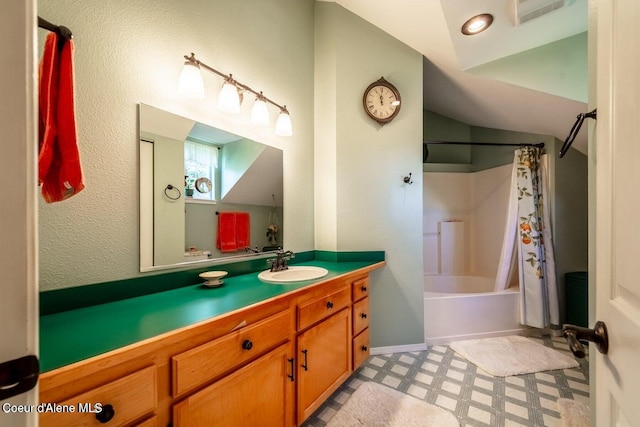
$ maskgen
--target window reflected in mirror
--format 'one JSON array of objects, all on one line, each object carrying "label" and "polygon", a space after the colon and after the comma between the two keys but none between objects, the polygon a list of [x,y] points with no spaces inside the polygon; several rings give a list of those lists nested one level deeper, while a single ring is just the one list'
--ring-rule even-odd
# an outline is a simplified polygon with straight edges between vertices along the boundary
[{"label": "window reflected in mirror", "polygon": [[215,183],[219,181],[216,175],[218,172],[218,153],[219,147],[210,144],[189,140],[184,141],[184,159],[185,195],[194,199],[201,200],[216,200],[216,196],[213,190]]}]

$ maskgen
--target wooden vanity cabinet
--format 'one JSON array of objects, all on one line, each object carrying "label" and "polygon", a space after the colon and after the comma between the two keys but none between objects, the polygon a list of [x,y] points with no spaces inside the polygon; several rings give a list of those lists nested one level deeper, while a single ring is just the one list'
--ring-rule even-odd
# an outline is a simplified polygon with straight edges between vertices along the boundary
[{"label": "wooden vanity cabinet", "polygon": [[44,426],[63,426],[67,427],[78,426],[100,425],[102,423],[110,423],[110,425],[131,425],[135,420],[150,414],[155,410],[157,403],[157,374],[154,366],[150,366],[60,402],[40,402],[44,404],[56,405],[62,410],[58,412],[48,406],[41,412],[40,424]]},{"label": "wooden vanity cabinet", "polygon": [[[110,404],[116,411],[107,425],[130,427],[175,426],[299,426],[334,392],[369,355],[369,325],[368,272],[379,265],[284,294],[266,301],[203,322],[42,374],[40,378],[40,402],[54,402],[64,404],[93,403]],[[40,425],[47,426],[101,425],[94,413],[40,413]]]},{"label": "wooden vanity cabinet", "polygon": [[139,423],[135,424],[135,427],[160,427],[157,420],[157,417],[153,416],[153,417]]},{"label": "wooden vanity cabinet", "polygon": [[173,427],[206,426],[292,426],[294,422],[294,394],[295,366],[292,337],[294,332],[293,310],[287,309],[250,325],[241,327],[220,338],[172,357],[172,390],[174,397],[190,394],[173,406]]},{"label": "wooden vanity cabinet", "polygon": [[293,331],[293,321],[290,310],[285,310],[252,324],[238,329],[222,337],[179,354],[171,357],[172,375],[172,396],[178,397],[242,366],[280,344],[289,340]]},{"label": "wooden vanity cabinet", "polygon": [[244,426],[285,427],[293,425],[294,391],[294,369],[292,344],[288,342],[211,385],[191,395],[173,406],[173,427],[206,426]]},{"label": "wooden vanity cabinet", "polygon": [[[291,372],[291,362],[285,362],[283,350],[275,351],[280,348],[287,349],[287,358],[292,359],[295,334],[295,313],[290,295],[261,303],[138,343],[44,373],[39,378],[39,395],[41,403],[71,403],[75,402],[112,404],[115,414],[105,425],[129,427],[136,426],[167,426],[173,423],[173,406],[213,384],[259,360],[270,361],[282,371]],[[96,418],[96,413],[40,413],[40,425],[50,427],[102,425]],[[288,426],[294,424],[294,386],[288,385],[286,400],[275,405],[286,409],[290,421],[281,425]],[[175,373],[171,363],[175,356],[178,360],[180,382],[174,381]],[[211,353],[203,355],[196,350],[213,344]],[[249,350],[243,349],[242,345],[248,338],[255,345]],[[232,408],[245,408],[244,400],[238,400]],[[269,384],[253,384],[257,389],[273,387]],[[278,362],[272,361],[275,354],[281,358]],[[191,368],[187,362],[195,361]]]},{"label": "wooden vanity cabinet", "polygon": [[298,323],[297,352],[298,361],[297,408],[297,420],[299,425],[312,414],[351,374],[369,356],[369,283],[368,274],[347,276],[326,285],[322,290],[322,294],[311,294],[297,303]]},{"label": "wooden vanity cabinet", "polygon": [[369,357],[370,353],[369,326],[370,317],[369,292],[369,275],[357,278],[351,282],[352,288],[353,331],[352,346],[353,362],[352,369],[355,370]]}]

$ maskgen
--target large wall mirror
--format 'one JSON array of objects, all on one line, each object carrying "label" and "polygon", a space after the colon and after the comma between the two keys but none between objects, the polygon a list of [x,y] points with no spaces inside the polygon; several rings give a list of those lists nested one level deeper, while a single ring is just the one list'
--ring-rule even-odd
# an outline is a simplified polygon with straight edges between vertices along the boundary
[{"label": "large wall mirror", "polygon": [[149,271],[198,263],[214,263],[219,260],[229,261],[231,257],[242,258],[275,250],[282,245],[283,232],[282,215],[283,185],[283,163],[281,150],[195,121],[145,104],[139,105],[140,153],[140,271]]}]

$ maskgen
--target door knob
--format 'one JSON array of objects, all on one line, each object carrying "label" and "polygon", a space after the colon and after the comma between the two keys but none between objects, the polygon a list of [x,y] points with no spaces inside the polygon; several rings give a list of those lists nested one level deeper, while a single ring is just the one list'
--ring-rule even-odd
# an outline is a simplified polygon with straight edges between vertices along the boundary
[{"label": "door knob", "polygon": [[598,321],[594,324],[594,329],[591,329],[568,324],[563,325],[563,333],[569,345],[569,348],[576,357],[581,358],[585,358],[585,349],[580,340],[584,340],[593,342],[600,353],[607,354],[608,350],[608,336],[606,326],[604,322]]}]

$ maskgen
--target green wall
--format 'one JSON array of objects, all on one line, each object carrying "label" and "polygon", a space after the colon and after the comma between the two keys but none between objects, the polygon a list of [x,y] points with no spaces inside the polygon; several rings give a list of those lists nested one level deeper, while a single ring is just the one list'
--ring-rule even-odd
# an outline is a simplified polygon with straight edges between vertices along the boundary
[{"label": "green wall", "polygon": [[[430,111],[424,110],[423,114],[424,120],[423,137],[425,141],[484,142],[506,144],[533,144],[544,143],[547,148],[556,141],[554,137],[549,136],[473,126],[467,124]],[[423,164],[423,172],[473,172],[511,163],[513,160],[514,152],[517,147],[509,146],[502,147],[494,146],[484,146],[436,144],[428,144],[429,153],[427,163]]]},{"label": "green wall", "polygon": [[[315,187],[316,191],[315,224],[316,249],[334,251],[385,250],[387,267],[371,274],[371,312],[376,313],[371,320],[371,346],[380,347],[424,343],[422,239],[422,183],[421,174],[422,108],[422,55],[335,3],[316,2],[316,34]],[[367,86],[382,76],[395,85],[401,93],[402,103],[400,114],[390,123],[381,126],[367,116],[363,108],[362,97]],[[415,177],[413,185],[403,184],[402,177],[412,172]]]},{"label": "green wall", "polygon": [[565,274],[569,272],[588,271],[588,225],[589,219],[588,204],[588,157],[572,147],[561,160],[557,155],[562,145],[562,141],[556,140],[554,146],[555,150],[550,158],[551,162],[552,201],[553,229],[555,256],[561,312],[561,322],[565,319],[565,306],[567,302],[565,292]]},{"label": "green wall", "polygon": [[555,42],[466,70],[477,75],[492,78],[516,85],[582,102],[587,102],[588,67],[587,62],[587,31]]},{"label": "green wall", "polygon": [[[83,192],[63,202],[49,205],[40,201],[38,209],[39,235],[39,280],[41,291],[121,280],[152,274],[139,272],[139,180],[138,103],[144,103],[282,150],[285,182],[283,215],[287,230],[286,247],[296,252],[314,250],[313,220],[313,154],[314,0],[211,0],[159,1],[38,0],[38,14],[51,22],[70,27],[74,34],[75,59],[76,114],[80,152],[86,186]],[[249,121],[253,98],[246,94],[239,116],[217,111],[216,101],[223,79],[212,73],[203,73],[206,95],[204,101],[185,98],[177,92],[177,83],[186,55],[192,52],[200,60],[252,87],[279,103],[286,104],[292,118],[294,134],[291,138],[276,137],[273,126],[264,128],[251,125]],[[38,31],[38,46],[41,50],[47,31]],[[279,111],[271,109],[272,125]]]},{"label": "green wall", "polygon": [[[39,15],[73,29],[76,49],[76,102],[80,149],[87,187],[81,194],[57,205],[39,204],[40,290],[63,289],[151,276],[139,271],[138,131],[137,104],[144,103],[283,150],[285,247],[298,253],[316,249],[338,251],[383,250],[388,254],[388,267],[372,275],[372,310],[382,314],[372,321],[372,345],[381,346],[423,343],[422,272],[421,251],[407,251],[406,247],[421,247],[421,203],[422,55],[336,4],[309,0],[201,0],[144,2],[81,0],[38,0]],[[191,52],[206,63],[261,91],[279,103],[286,104],[293,122],[294,137],[276,137],[272,130],[249,126],[250,97],[246,96],[239,117],[221,113],[214,106],[222,82],[216,75],[204,73],[206,100],[185,99],[177,93],[177,82],[184,59]],[[394,122],[382,128],[367,117],[362,109],[362,93],[368,84],[383,75],[398,86],[403,96],[402,112]],[[412,186],[404,186],[401,178],[411,172],[416,178]],[[45,38],[39,31],[39,47]]]}]

